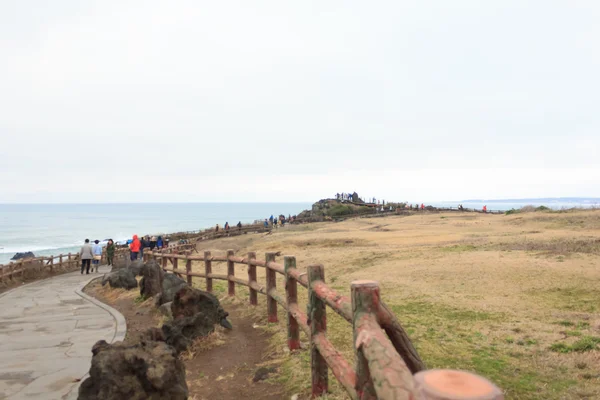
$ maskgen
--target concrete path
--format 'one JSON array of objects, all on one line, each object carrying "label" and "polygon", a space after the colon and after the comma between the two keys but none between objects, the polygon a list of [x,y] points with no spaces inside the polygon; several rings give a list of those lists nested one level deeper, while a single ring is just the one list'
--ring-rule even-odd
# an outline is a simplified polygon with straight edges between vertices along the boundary
[{"label": "concrete path", "polygon": [[125,332],[125,321],[122,315],[115,310],[83,294],[80,290],[92,279],[109,271],[108,267],[100,267],[100,274],[82,275],[78,272],[65,274],[19,287],[0,295],[0,399],[76,399],[80,380],[85,377],[90,367],[92,346],[99,340],[114,341],[123,339]]}]

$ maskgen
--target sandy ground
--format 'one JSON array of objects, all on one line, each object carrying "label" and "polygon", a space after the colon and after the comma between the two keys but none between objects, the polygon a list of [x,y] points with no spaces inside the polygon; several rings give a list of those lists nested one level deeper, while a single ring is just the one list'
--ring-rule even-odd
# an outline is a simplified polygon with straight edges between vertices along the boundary
[{"label": "sandy ground", "polygon": [[[261,259],[266,251],[281,251],[281,255],[295,255],[300,270],[313,263],[324,264],[328,283],[343,294],[349,294],[351,281],[359,279],[374,279],[380,282],[383,298],[402,322],[429,368],[458,368],[474,371],[491,379],[504,389],[508,399],[600,399],[600,262],[600,211],[559,213],[536,212],[505,216],[465,213],[420,213],[415,215],[357,219],[340,222],[283,227],[269,235],[252,235],[201,243],[198,251],[211,250],[215,254],[233,248],[238,256],[254,250]],[[293,355],[280,354],[284,363],[279,377],[292,392],[306,393],[310,385],[309,363],[305,353]],[[351,327],[331,311],[328,315],[328,336],[352,363]],[[281,322],[278,331],[272,345],[280,349],[285,343],[285,325]],[[225,273],[225,263],[213,263],[213,273]],[[345,398],[333,381],[331,398]],[[238,264],[235,275],[247,280],[247,270]],[[259,297],[258,315],[265,312],[264,298]],[[238,297],[245,298],[247,291],[238,287]],[[306,290],[299,288],[300,299],[305,302]],[[193,270],[203,270],[203,263],[194,263]],[[219,283],[214,290],[226,291],[225,285]],[[259,267],[259,279],[264,281],[264,272]],[[283,293],[283,282],[280,278],[277,285]],[[204,286],[204,280],[197,278],[197,285]]]}]

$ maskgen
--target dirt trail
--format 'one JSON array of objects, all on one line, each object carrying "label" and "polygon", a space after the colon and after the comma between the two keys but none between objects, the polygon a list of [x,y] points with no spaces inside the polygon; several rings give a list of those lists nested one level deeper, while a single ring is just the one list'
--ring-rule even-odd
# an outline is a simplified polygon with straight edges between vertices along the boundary
[{"label": "dirt trail", "polygon": [[[278,400],[287,398],[283,387],[263,381],[253,382],[255,373],[267,359],[269,335],[259,328],[254,328],[253,317],[244,315],[242,305],[226,304],[225,308],[230,314],[229,319],[233,326],[231,331],[219,328],[215,338],[211,338],[203,349],[200,343],[200,348],[181,354],[185,364],[190,400],[227,400],[231,399],[240,400],[248,398],[260,400]],[[150,327],[159,326],[160,317],[152,304],[152,299],[136,305],[137,291],[112,290],[103,288],[98,284],[93,284],[86,289],[86,293],[110,305],[123,314],[127,322],[127,333],[126,342],[135,341],[138,334]]]},{"label": "dirt trail", "polygon": [[284,389],[275,385],[262,381],[254,383],[252,380],[259,364],[268,361],[263,357],[267,354],[268,340],[268,335],[262,330],[253,327],[254,321],[249,317],[243,315],[239,306],[227,306],[230,315],[229,319],[233,325],[233,331],[223,331],[222,338],[225,344],[205,350],[192,359],[186,362],[187,379],[192,399],[200,400],[219,399],[242,399],[277,400],[285,398]]}]

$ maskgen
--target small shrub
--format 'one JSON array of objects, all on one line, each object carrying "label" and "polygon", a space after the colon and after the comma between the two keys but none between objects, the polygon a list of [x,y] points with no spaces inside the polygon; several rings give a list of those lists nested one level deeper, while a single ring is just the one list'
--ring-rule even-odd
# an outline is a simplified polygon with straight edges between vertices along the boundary
[{"label": "small shrub", "polygon": [[550,211],[551,209],[547,207],[542,205],[543,206],[538,206],[536,209],[535,207],[535,211]]},{"label": "small shrub", "polygon": [[516,214],[520,213],[520,211],[521,210],[517,209],[512,208],[512,209],[505,212],[505,215],[509,215]]}]

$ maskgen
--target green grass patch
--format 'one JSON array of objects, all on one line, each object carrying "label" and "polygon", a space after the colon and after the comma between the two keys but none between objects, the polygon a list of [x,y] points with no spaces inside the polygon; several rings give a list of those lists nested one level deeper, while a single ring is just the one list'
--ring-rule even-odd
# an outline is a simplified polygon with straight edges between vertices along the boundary
[{"label": "green grass patch", "polygon": [[582,336],[582,332],[578,331],[570,330],[566,330],[568,331],[564,331],[564,334],[568,337],[578,337]]},{"label": "green grass patch", "polygon": [[398,305],[393,305],[392,310],[399,316],[401,320],[406,316],[420,320],[441,320],[458,322],[492,320],[501,320],[504,314],[498,313],[493,313],[456,308],[445,305],[432,303],[424,301],[413,301]]},{"label": "green grass patch", "polygon": [[[597,312],[600,308],[600,289],[591,289],[579,287],[568,287],[566,288],[553,288],[545,290],[529,290],[527,293],[532,296],[543,300],[555,309],[575,312],[592,313]],[[574,326],[575,324],[569,321],[559,321],[558,324],[564,326]],[[585,321],[579,324],[586,324]]]},{"label": "green grass patch", "polygon": [[600,337],[589,336],[585,336],[573,343],[569,344],[563,342],[555,343],[550,346],[550,350],[554,352],[562,353],[581,352],[585,352],[589,351],[598,350],[598,344],[600,344]]},{"label": "green grass patch", "polygon": [[464,252],[473,251],[477,250],[477,247],[473,245],[469,244],[463,244],[459,245],[456,245],[439,248],[443,252]]},{"label": "green grass patch", "polygon": [[138,296],[134,299],[134,303],[137,304],[139,304],[145,301],[147,299],[144,296],[140,295]]}]

